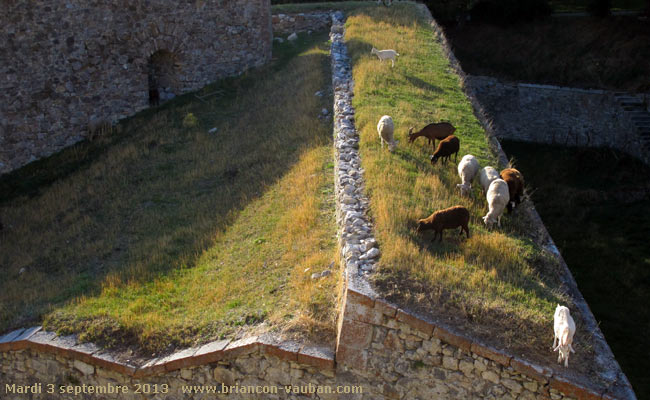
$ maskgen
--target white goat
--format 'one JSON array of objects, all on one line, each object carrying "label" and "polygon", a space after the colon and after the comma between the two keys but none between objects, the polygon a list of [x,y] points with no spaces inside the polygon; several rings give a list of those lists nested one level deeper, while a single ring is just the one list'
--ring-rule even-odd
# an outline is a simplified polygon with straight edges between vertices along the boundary
[{"label": "white goat", "polygon": [[390,59],[392,63],[392,67],[394,67],[394,61],[397,55],[398,57],[399,55],[394,49],[378,50],[373,47],[371,51],[371,54],[376,54],[382,63],[384,59]]},{"label": "white goat", "polygon": [[455,185],[460,188],[461,196],[469,196],[471,193],[471,183],[473,179],[474,179],[480,168],[479,161],[472,155],[468,154],[463,157],[458,165],[458,173],[461,179],[461,184]]},{"label": "white goat", "polygon": [[479,175],[479,180],[482,187],[485,194],[493,180],[501,178],[499,172],[494,168],[490,166],[487,166],[480,170]]},{"label": "white goat", "polygon": [[500,228],[500,220],[504,210],[509,202],[510,199],[509,194],[509,190],[506,182],[501,179],[495,179],[490,185],[486,194],[489,210],[487,214],[482,218],[488,228],[492,227],[496,223]]},{"label": "white goat", "polygon": [[553,351],[559,351],[558,359],[558,363],[564,362],[565,367],[568,367],[568,361],[570,352],[576,353],[575,352],[572,346],[573,338],[576,329],[574,320],[571,316],[568,308],[558,304],[555,311],[554,318],[554,334]]},{"label": "white goat", "polygon": [[392,118],[387,115],[383,115],[380,119],[377,126],[377,130],[381,140],[382,149],[384,145],[385,140],[388,144],[390,152],[393,152],[398,142],[394,140],[393,134],[394,132],[394,126]]}]

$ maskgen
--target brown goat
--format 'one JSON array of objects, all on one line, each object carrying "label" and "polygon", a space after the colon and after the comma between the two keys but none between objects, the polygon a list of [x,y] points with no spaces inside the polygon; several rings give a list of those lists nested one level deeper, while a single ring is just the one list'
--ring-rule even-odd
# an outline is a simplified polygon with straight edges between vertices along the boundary
[{"label": "brown goat", "polygon": [[468,239],[470,235],[468,225],[470,216],[469,212],[465,207],[457,205],[449,208],[437,211],[427,218],[418,220],[418,223],[416,231],[419,233],[425,230],[434,230],[435,232],[432,242],[439,234],[440,238],[439,241],[442,242],[442,234],[444,229],[452,229],[460,227],[459,235],[465,230]]},{"label": "brown goat", "polygon": [[456,136],[452,135],[444,139],[439,142],[438,147],[434,153],[430,158],[432,164],[436,164],[437,160],[442,157],[444,164],[449,159],[452,154],[456,155],[455,156],[455,162],[456,162],[460,144],[459,140]]},{"label": "brown goat", "polygon": [[508,168],[501,171],[500,176],[507,183],[509,191],[510,199],[508,203],[507,208],[509,214],[515,206],[521,203],[524,190],[524,182],[523,175],[516,169],[512,168]]},{"label": "brown goat", "polygon": [[414,128],[410,126],[408,133],[409,143],[413,143],[418,137],[423,136],[427,138],[430,145],[433,140],[433,146],[435,147],[435,139],[441,140],[451,135],[455,132],[456,128],[448,122],[441,122],[439,123],[432,123],[426,126],[417,132],[413,133]]}]

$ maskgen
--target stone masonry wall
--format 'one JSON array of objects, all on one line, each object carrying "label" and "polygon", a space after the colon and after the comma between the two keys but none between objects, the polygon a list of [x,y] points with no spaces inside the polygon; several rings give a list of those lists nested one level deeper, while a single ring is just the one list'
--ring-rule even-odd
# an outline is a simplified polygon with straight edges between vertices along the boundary
[{"label": "stone masonry wall", "polygon": [[312,13],[282,14],[283,13],[275,14],[272,17],[273,32],[275,36],[290,34],[294,32],[313,31],[323,30],[328,28],[331,22],[330,19],[330,12],[314,12]]},{"label": "stone masonry wall", "polygon": [[628,153],[642,160],[645,156],[641,140],[632,121],[617,101],[615,93],[601,90],[590,90],[531,84],[508,84],[489,77],[466,75],[465,85],[471,87],[493,124],[498,137],[503,138],[541,143],[577,146],[612,147]]},{"label": "stone masonry wall", "polygon": [[[53,333],[37,331],[17,341],[0,344],[0,398],[10,400],[68,398],[101,399],[148,399],[215,398],[216,393],[225,393],[224,386],[229,388],[228,398],[249,399],[314,398],[308,390],[332,391],[321,395],[322,399],[336,398],[337,385],[331,352],[317,348],[309,348],[294,342],[277,343],[268,337],[251,337],[237,341],[217,341],[195,348],[187,349],[162,359],[154,359],[139,368],[109,352],[104,351],[90,344],[78,344],[74,337],[56,337]],[[339,391],[364,390],[340,383]],[[23,387],[35,388],[34,394]]]},{"label": "stone masonry wall", "polygon": [[150,56],[160,50],[168,51],[175,60],[175,94],[195,90],[222,77],[239,73],[248,68],[270,61],[272,37],[269,0],[211,0],[189,1],[139,0],[133,1],[83,0],[55,1],[37,0],[4,2],[0,12],[0,51],[3,55],[0,73],[0,174],[8,172],[38,158],[48,155],[82,139],[90,125],[106,122],[110,123],[149,107],[148,66]]}]

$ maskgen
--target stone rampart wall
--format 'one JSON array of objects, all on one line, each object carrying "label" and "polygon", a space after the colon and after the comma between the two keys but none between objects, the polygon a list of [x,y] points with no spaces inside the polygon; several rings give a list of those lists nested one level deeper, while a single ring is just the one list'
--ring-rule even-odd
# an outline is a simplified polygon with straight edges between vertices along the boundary
[{"label": "stone rampart wall", "polygon": [[197,89],[221,78],[267,62],[271,57],[272,30],[269,0],[212,0],[190,1],[139,0],[135,1],[81,0],[62,1],[32,0],[19,0],[4,3],[0,11],[0,46],[3,57],[0,70],[0,175],[39,158],[51,154],[82,139],[91,125],[110,123],[148,107],[150,103],[149,79],[150,57],[158,51],[164,51],[170,60],[171,76],[174,82],[171,92],[178,94]]},{"label": "stone rampart wall", "polygon": [[643,160],[645,156],[641,140],[632,121],[617,101],[615,93],[601,90],[588,90],[545,85],[504,83],[489,77],[467,75],[465,79],[465,85],[470,86],[492,122],[499,138],[540,143],[580,146],[609,147],[618,149]]},{"label": "stone rampart wall", "polygon": [[330,17],[330,12],[314,12],[312,13],[307,13],[285,14],[280,13],[272,15],[273,32],[275,36],[292,34],[294,32],[315,31],[324,30],[328,28],[331,22]]}]

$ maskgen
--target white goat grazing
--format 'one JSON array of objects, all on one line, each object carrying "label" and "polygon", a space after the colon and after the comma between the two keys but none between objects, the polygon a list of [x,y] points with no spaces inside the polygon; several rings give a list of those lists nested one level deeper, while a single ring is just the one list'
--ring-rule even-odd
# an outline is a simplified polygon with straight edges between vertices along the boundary
[{"label": "white goat grazing", "polygon": [[503,212],[510,200],[508,187],[506,182],[501,179],[495,179],[490,185],[486,194],[489,210],[487,214],[482,218],[488,228],[492,227],[496,223],[500,228],[500,220]]},{"label": "white goat grazing", "polygon": [[468,154],[463,157],[458,165],[458,173],[461,179],[461,184],[455,185],[460,188],[461,196],[469,196],[471,193],[471,183],[477,174],[480,168],[479,161],[472,155]]},{"label": "white goat grazing", "polygon": [[376,54],[382,63],[384,59],[390,59],[392,63],[392,67],[394,67],[394,62],[395,58],[400,55],[396,52],[397,51],[391,49],[381,50],[377,50],[377,49],[373,47],[371,51],[371,54]]},{"label": "white goat grazing", "polygon": [[568,361],[570,352],[575,352],[572,346],[573,338],[576,329],[574,321],[570,314],[569,308],[558,304],[555,311],[554,318],[554,334],[553,351],[559,351],[558,362],[559,364],[564,360],[565,367],[568,367]]},{"label": "white goat grazing", "polygon": [[390,152],[393,152],[398,142],[394,140],[393,134],[394,132],[394,126],[392,118],[387,115],[383,115],[379,121],[377,126],[377,130],[381,140],[381,145],[383,149],[384,143],[385,140],[388,144]]},{"label": "white goat grazing", "polygon": [[479,175],[479,180],[482,187],[485,194],[493,180],[501,178],[499,172],[494,168],[490,166],[487,166],[480,170]]}]

